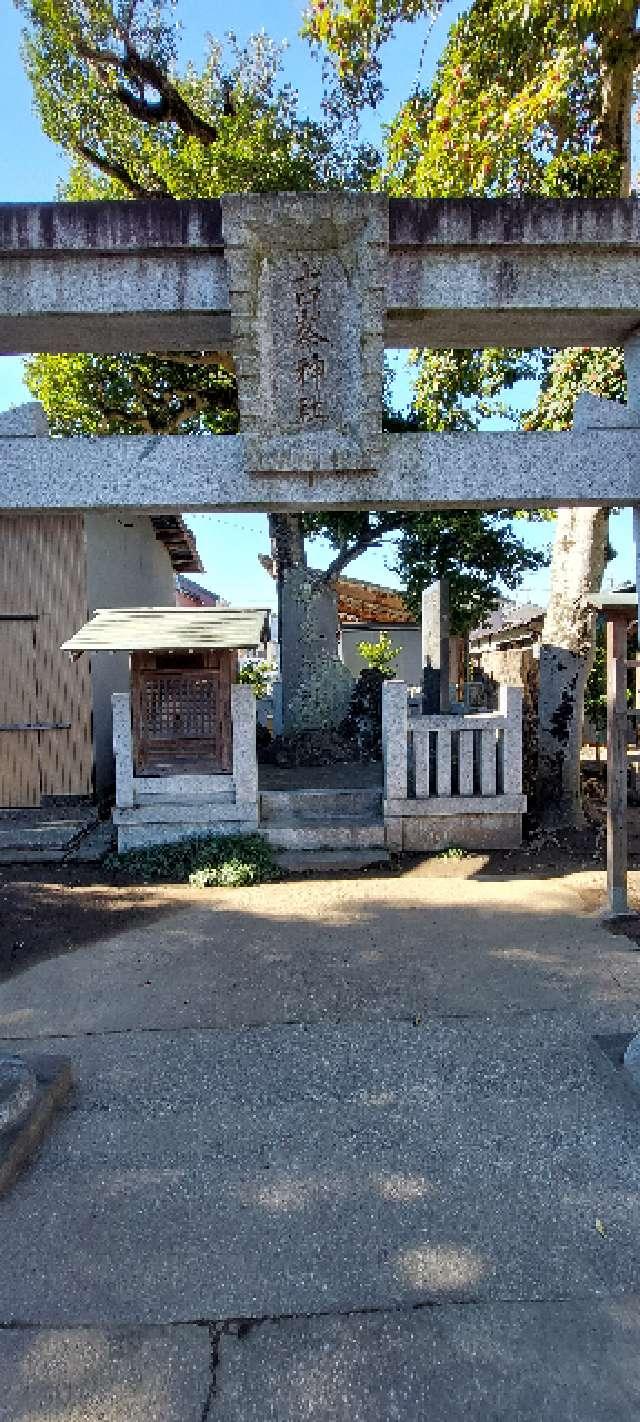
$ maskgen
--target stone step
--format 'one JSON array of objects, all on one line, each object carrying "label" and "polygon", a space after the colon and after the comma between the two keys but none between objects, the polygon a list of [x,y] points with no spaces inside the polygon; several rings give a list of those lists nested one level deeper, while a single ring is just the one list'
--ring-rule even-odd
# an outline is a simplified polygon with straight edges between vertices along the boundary
[{"label": "stone step", "polygon": [[263,791],[260,796],[261,822],[287,822],[300,817],[306,820],[315,819],[326,822],[338,819],[357,817],[372,819],[382,815],[382,790],[375,788],[339,789],[306,789]]},{"label": "stone step", "polygon": [[88,826],[86,821],[77,822],[67,821],[31,825],[5,822],[0,830],[0,852],[27,851],[32,852],[63,852],[72,846],[78,838],[87,831]]},{"label": "stone step", "polygon": [[390,852],[382,847],[378,849],[336,849],[284,850],[276,853],[275,858],[280,869],[286,873],[338,873],[350,871],[358,872],[369,867],[375,867],[390,863]]},{"label": "stone step", "polygon": [[383,821],[344,817],[324,823],[311,819],[294,818],[288,821],[267,822],[261,826],[262,833],[274,849],[299,850],[380,849],[385,847],[385,835]]},{"label": "stone step", "polygon": [[229,812],[228,806],[235,806],[234,794],[229,795],[191,799],[184,797],[165,799],[155,796],[139,799],[136,795],[133,811],[142,817],[147,816],[150,820],[175,819],[177,813],[185,813],[194,819],[207,818],[212,810],[221,811],[223,815]]},{"label": "stone step", "polygon": [[177,796],[191,802],[213,797],[226,796],[233,797],[234,789],[233,780],[231,774],[184,774],[148,776],[134,776],[134,790],[136,801],[140,803],[146,803],[157,798],[172,802]]},{"label": "stone step", "polygon": [[39,865],[60,864],[66,860],[68,851],[62,850],[54,850],[46,848],[34,849],[0,849],[0,865],[33,864]]},{"label": "stone step", "polygon": [[165,801],[153,796],[146,804],[137,804],[130,808],[116,807],[113,812],[113,824],[161,824],[173,825],[183,822],[196,826],[206,827],[214,822],[243,820],[255,812],[255,801],[251,805],[236,801],[233,797],[222,797],[217,796],[204,800],[187,800],[180,797],[171,801]]}]

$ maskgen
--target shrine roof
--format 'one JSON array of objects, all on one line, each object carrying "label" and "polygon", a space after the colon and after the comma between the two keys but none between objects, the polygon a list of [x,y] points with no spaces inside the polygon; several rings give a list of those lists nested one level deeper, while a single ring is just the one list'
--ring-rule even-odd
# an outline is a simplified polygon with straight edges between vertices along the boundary
[{"label": "shrine roof", "polygon": [[254,648],[267,638],[269,613],[266,608],[213,608],[136,607],[132,608],[99,609],[77,633],[63,644],[61,649],[77,655],[85,651],[130,651],[224,649]]}]

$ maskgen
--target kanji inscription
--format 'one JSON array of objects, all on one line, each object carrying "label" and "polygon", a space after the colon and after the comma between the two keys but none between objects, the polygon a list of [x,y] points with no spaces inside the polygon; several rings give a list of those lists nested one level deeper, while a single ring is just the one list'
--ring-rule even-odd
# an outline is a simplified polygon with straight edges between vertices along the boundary
[{"label": "kanji inscription", "polygon": [[328,369],[327,355],[320,353],[320,347],[329,347],[329,337],[321,330],[320,295],[321,271],[312,271],[308,261],[303,261],[296,280],[294,292],[295,306],[295,341],[299,351],[297,366],[297,378],[299,390],[298,409],[301,422],[310,425],[324,421],[326,412],[325,389]]},{"label": "kanji inscription", "polygon": [[241,425],[249,467],[257,473],[369,471],[377,466],[380,452],[384,297],[388,228],[385,202],[376,195],[316,194],[290,196],[266,194],[223,198],[225,252],[229,274],[234,349],[238,376]]}]

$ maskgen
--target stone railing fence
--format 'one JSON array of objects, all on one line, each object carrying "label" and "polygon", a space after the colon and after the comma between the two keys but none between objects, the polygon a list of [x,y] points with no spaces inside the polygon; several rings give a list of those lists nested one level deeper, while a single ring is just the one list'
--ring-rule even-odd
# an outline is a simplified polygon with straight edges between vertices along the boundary
[{"label": "stone railing fence", "polygon": [[501,686],[497,711],[459,714],[408,715],[407,687],[400,681],[389,681],[383,687],[383,746],[385,785],[385,816],[388,842],[392,847],[429,848],[448,843],[495,846],[520,841],[522,815],[527,803],[522,793],[522,688]]}]

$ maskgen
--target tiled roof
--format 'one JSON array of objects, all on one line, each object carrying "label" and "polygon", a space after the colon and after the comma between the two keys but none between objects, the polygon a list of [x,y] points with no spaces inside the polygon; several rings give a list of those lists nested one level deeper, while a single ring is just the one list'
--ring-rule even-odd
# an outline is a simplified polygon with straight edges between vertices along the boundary
[{"label": "tiled roof", "polygon": [[176,589],[178,593],[194,606],[211,607],[225,607],[229,604],[218,595],[181,573],[176,573]]},{"label": "tiled roof", "polygon": [[173,568],[177,572],[204,572],[204,566],[199,555],[194,534],[187,526],[180,514],[150,515],[157,539],[165,545],[170,556]]},{"label": "tiled roof", "polygon": [[505,602],[491,613],[483,624],[473,629],[469,635],[470,643],[506,632],[510,629],[526,627],[544,618],[545,614],[545,608],[531,603],[518,604]]}]

